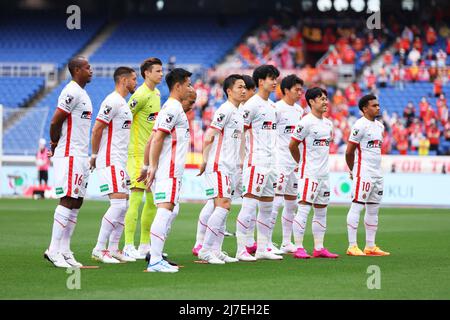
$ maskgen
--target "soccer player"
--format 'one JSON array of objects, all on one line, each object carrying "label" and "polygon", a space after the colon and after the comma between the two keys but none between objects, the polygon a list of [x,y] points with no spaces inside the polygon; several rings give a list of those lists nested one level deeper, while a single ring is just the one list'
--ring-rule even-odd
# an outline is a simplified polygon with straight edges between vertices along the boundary
[{"label": "soccer player", "polygon": [[242,76],[237,74],[232,74],[225,79],[223,85],[223,90],[228,100],[218,108],[213,117],[213,121],[205,134],[203,149],[203,162],[201,166],[199,175],[205,173],[206,189],[206,195],[209,199],[213,199],[215,209],[207,221],[207,227],[202,247],[198,253],[198,258],[212,264],[220,264],[236,262],[239,260],[231,257],[221,251],[227,216],[230,210],[233,187],[236,184],[232,181],[233,175],[241,162],[240,157],[241,144],[243,132],[243,118],[238,109],[241,102],[245,99],[246,89],[245,83]]},{"label": "soccer player", "polygon": [[[275,162],[274,153],[276,142],[276,109],[268,95],[276,89],[279,72],[273,65],[261,65],[253,71],[253,79],[258,88],[258,93],[248,100],[243,107],[244,129],[246,133],[246,156],[244,164],[243,181],[243,200],[241,210],[238,216],[236,225],[237,247],[236,258],[243,261],[252,261],[259,259],[279,260],[284,258],[268,251],[272,206],[276,181]],[[257,249],[254,257],[250,255],[245,247],[249,237],[253,237],[249,228],[251,221],[255,217],[257,206],[259,210],[257,220]]]},{"label": "soccer player", "polygon": [[[280,86],[283,98],[275,104],[277,113],[277,129],[278,133],[276,151],[276,163],[278,178],[272,213],[271,230],[269,241],[269,247],[276,254],[293,253],[296,251],[296,247],[291,243],[292,229],[292,225],[297,207],[298,177],[298,165],[294,160],[289,150],[289,144],[295,128],[303,114],[303,108],[296,103],[300,99],[303,92],[303,80],[294,74],[291,74],[282,79]],[[281,247],[278,249],[272,244],[272,233],[276,222],[279,208],[284,206],[282,214],[282,224],[283,238]]]},{"label": "soccer player", "polygon": [[157,207],[157,212],[151,227],[151,238],[150,261],[147,268],[148,272],[167,272],[171,273],[178,272],[178,267],[170,265],[162,256],[164,245],[175,206],[178,202],[179,193],[188,149],[190,145],[190,136],[188,119],[185,113],[190,110],[191,106],[182,107],[182,103],[193,89],[190,79],[191,73],[181,68],[176,68],[166,75],[166,82],[169,88],[170,94],[158,117],[157,124],[157,131],[151,141],[150,154],[150,164],[147,179],[147,187],[151,187]]},{"label": "soccer player", "polygon": [[70,60],[68,66],[72,79],[63,89],[58,99],[58,105],[52,118],[50,127],[51,149],[49,156],[53,156],[54,170],[58,173],[55,177],[55,186],[56,196],[60,199],[55,211],[50,247],[44,252],[44,257],[57,267],[82,267],[81,263],[77,262],[70,248],[70,241],[76,225],[78,213],[82,205],[86,190],[89,173],[89,165],[88,152],[92,110],[92,103],[84,87],[91,81],[92,73],[88,60],[80,55]]},{"label": "soccer player", "polygon": [[150,248],[150,227],[156,213],[156,208],[153,201],[153,197],[150,193],[145,195],[145,201],[141,215],[141,225],[140,244],[137,251],[134,245],[134,239],[140,204],[141,204],[146,187],[145,183],[137,181],[142,169],[145,173],[147,168],[143,168],[143,163],[145,146],[152,132],[153,127],[160,108],[160,92],[155,86],[161,82],[163,76],[162,63],[160,59],[156,58],[149,58],[142,63],[140,67],[141,76],[144,78],[144,82],[130,98],[128,103],[133,115],[133,121],[130,134],[130,142],[128,152],[127,170],[131,179],[131,192],[128,210],[125,217],[125,245],[123,251],[124,254],[135,259],[144,259]]},{"label": "soccer player", "polygon": [[[196,241],[192,252],[194,256],[198,256],[198,252],[202,247],[202,245],[207,226],[207,222],[211,215],[214,210],[214,199],[210,198],[202,209],[200,213],[197,225]],[[242,163],[239,163],[235,170],[232,173],[232,199],[242,198]],[[243,104],[251,98],[256,92],[256,87],[254,82],[251,76],[246,75],[242,75],[242,77],[246,87],[246,91],[244,100],[239,106],[238,111],[242,117],[243,116],[242,109]],[[248,247],[256,246],[254,239],[254,237],[249,237]],[[255,219],[252,219],[250,228],[248,229],[254,230],[255,224]],[[245,154],[245,150],[240,150],[241,154]]]},{"label": "soccer player", "polygon": [[[290,151],[296,163],[301,162],[300,175],[298,182],[298,210],[293,223],[293,227],[294,239],[297,249],[294,254],[294,258],[306,259],[311,257],[303,247],[303,241],[308,215],[312,205],[314,208],[314,215],[312,223],[312,231],[314,239],[314,247],[313,256],[324,258],[337,258],[338,254],[330,253],[323,245],[326,228],[327,206],[329,202],[330,193],[329,172],[329,146],[332,136],[332,122],[323,116],[327,109],[328,102],[326,90],[316,87],[307,90],[305,96],[307,102],[311,109],[310,113],[303,117],[297,125],[291,139],[289,146]],[[299,149],[300,143],[301,145],[301,154]]]},{"label": "soccer player", "polygon": [[[124,227],[124,220],[128,205],[128,199],[130,180],[126,170],[126,166],[132,116],[131,111],[125,99],[129,93],[134,93],[137,82],[136,72],[130,67],[118,67],[114,73],[115,91],[109,94],[102,103],[92,133],[92,153],[90,163],[91,169],[97,168],[100,190],[103,195],[108,195],[110,202],[110,206],[103,217],[97,243],[92,253],[92,259],[105,263],[115,263],[137,261],[132,257],[123,255],[118,246]],[[108,249],[105,248],[109,238],[109,244]]]},{"label": "soccer player", "polygon": [[[384,130],[384,125],[375,118],[379,115],[380,109],[378,99],[373,95],[366,95],[359,100],[359,107],[363,114],[363,117],[356,121],[352,128],[347,147],[346,154],[346,162],[351,172],[350,175],[353,181],[353,187],[352,191],[353,201],[347,216],[347,225],[349,244],[347,255],[354,256],[385,256],[391,254],[380,249],[375,243],[375,238],[378,225],[378,214],[383,192],[383,179],[381,169],[381,148]],[[366,244],[364,252],[360,250],[357,244],[357,231],[361,212],[365,207],[365,215],[364,219],[366,235]],[[355,153],[357,160],[355,163]]]}]

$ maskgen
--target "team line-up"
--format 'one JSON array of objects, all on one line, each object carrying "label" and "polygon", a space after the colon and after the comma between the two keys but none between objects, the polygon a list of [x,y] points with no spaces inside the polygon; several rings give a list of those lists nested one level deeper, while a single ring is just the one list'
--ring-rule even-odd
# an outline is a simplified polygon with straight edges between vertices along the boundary
[{"label": "team line-up", "polygon": [[[51,241],[43,256],[57,267],[81,267],[70,248],[70,242],[86,192],[89,176],[94,170],[98,176],[100,192],[110,198],[110,205],[102,219],[97,242],[92,252],[92,258],[104,263],[134,262],[138,259],[148,259],[148,272],[179,272],[177,264],[167,259],[163,250],[173,222],[179,211],[179,196],[187,153],[191,142],[187,112],[191,110],[196,98],[189,71],[177,67],[164,76],[171,95],[161,107],[159,90],[155,87],[163,80],[162,61],[157,58],[150,58],[141,63],[140,72],[145,82],[137,89],[137,73],[130,67],[118,67],[114,73],[114,90],[102,102],[90,137],[92,103],[84,88],[93,76],[88,60],[79,56],[70,61],[68,67],[72,80],[62,90],[50,126],[51,150],[55,172],[55,190],[60,202],[55,210]],[[303,93],[303,81],[295,75],[288,75],[281,80],[282,99],[274,104],[268,97],[275,91],[280,73],[273,65],[262,65],[255,69],[252,76],[235,74],[229,75],[222,84],[227,100],[217,110],[209,127],[204,134],[202,163],[199,174],[205,178],[205,194],[208,199],[199,216],[196,239],[192,253],[205,263],[220,264],[261,260],[283,260],[283,254],[292,254],[296,259],[321,258],[339,258],[324,247],[330,189],[329,174],[329,145],[333,135],[332,122],[324,117],[328,107],[327,91],[318,87],[311,87],[304,93],[308,106],[305,110],[297,104]],[[347,217],[349,247],[346,253],[351,256],[383,256],[390,255],[375,244],[379,209],[383,193],[383,180],[381,166],[381,149],[384,127],[376,118],[381,110],[376,96],[366,95],[359,100],[359,107],[363,115],[352,127],[345,156],[353,183],[351,204]],[[242,205],[236,221],[237,252],[233,258],[221,250],[232,199],[242,197]],[[302,247],[308,216],[313,206],[312,230],[314,245],[312,256]],[[362,251],[357,244],[357,231],[361,212],[365,209],[366,246]],[[280,249],[272,243],[272,234],[280,207],[283,239]],[[141,216],[140,246],[136,249],[134,239],[139,210],[145,194],[145,201]],[[121,251],[118,244],[125,232],[125,246]],[[93,152],[89,158],[89,141]],[[132,94],[128,102],[124,98]]]}]

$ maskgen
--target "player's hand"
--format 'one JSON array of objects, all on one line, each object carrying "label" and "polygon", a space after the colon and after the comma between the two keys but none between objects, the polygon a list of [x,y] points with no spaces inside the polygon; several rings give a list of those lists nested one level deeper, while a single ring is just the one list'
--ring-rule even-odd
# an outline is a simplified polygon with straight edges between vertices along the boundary
[{"label": "player's hand", "polygon": [[146,181],[147,179],[146,185],[148,189],[150,189],[152,184],[153,184],[154,178],[155,178],[156,168],[149,168],[147,172],[147,174]]},{"label": "player's hand", "polygon": [[90,166],[90,170],[93,171],[96,167],[96,158],[92,157],[91,157],[89,162]]},{"label": "player's hand", "polygon": [[138,178],[135,180],[138,182],[144,182],[144,184],[147,177],[147,169],[145,168],[141,168],[140,174]]},{"label": "player's hand", "polygon": [[349,176],[350,180],[353,180],[353,176],[352,172],[349,172]]},{"label": "player's hand", "polygon": [[207,166],[206,162],[203,162],[200,167],[200,171],[197,175],[197,176],[201,176],[204,172],[206,168],[206,164]]},{"label": "player's hand", "polygon": [[50,144],[50,149],[47,153],[47,155],[49,158],[53,157],[55,149],[56,149],[57,145],[58,144],[51,141]]}]

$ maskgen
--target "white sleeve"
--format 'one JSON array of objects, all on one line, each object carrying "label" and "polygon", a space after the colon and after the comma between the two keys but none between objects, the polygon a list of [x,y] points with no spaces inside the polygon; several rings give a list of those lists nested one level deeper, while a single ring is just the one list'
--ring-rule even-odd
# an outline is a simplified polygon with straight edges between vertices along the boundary
[{"label": "white sleeve", "polygon": [[353,126],[351,130],[351,132],[348,141],[352,143],[359,144],[361,141],[364,134],[364,129],[360,122],[356,122]]},{"label": "white sleeve", "polygon": [[223,130],[232,113],[230,109],[225,106],[221,106],[215,113],[213,117],[213,120],[210,125],[211,127],[221,131]]},{"label": "white sleeve", "polygon": [[70,90],[66,87],[61,93],[58,99],[58,104],[57,108],[67,113],[71,113],[76,103],[75,98],[75,93]]},{"label": "white sleeve", "polygon": [[116,114],[117,112],[118,107],[114,106],[113,105],[113,104],[106,100],[104,101],[103,101],[100,107],[99,112],[96,119],[97,120],[106,124],[109,124],[112,120]]},{"label": "white sleeve", "polygon": [[304,140],[309,133],[309,126],[307,121],[304,120],[306,119],[302,119],[297,125],[294,132],[291,137],[293,139],[300,142]]},{"label": "white sleeve", "polygon": [[180,112],[174,108],[171,108],[167,107],[162,110],[161,111],[158,116],[159,120],[158,128],[157,130],[165,132],[169,134],[170,134],[172,130],[175,126],[178,120]]},{"label": "white sleeve", "polygon": [[256,110],[252,104],[246,104],[248,103],[244,104],[243,109],[244,127],[247,128],[251,127],[252,122],[255,116],[256,112],[255,110]]}]

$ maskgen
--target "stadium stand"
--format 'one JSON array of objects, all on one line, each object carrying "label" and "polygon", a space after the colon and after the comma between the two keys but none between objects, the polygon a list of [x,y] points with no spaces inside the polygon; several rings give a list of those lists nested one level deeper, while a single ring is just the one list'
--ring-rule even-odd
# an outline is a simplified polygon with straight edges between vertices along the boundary
[{"label": "stadium stand", "polygon": [[43,77],[0,77],[0,103],[6,107],[11,108],[17,108],[23,105],[39,91],[44,87],[44,81],[45,81]]}]

